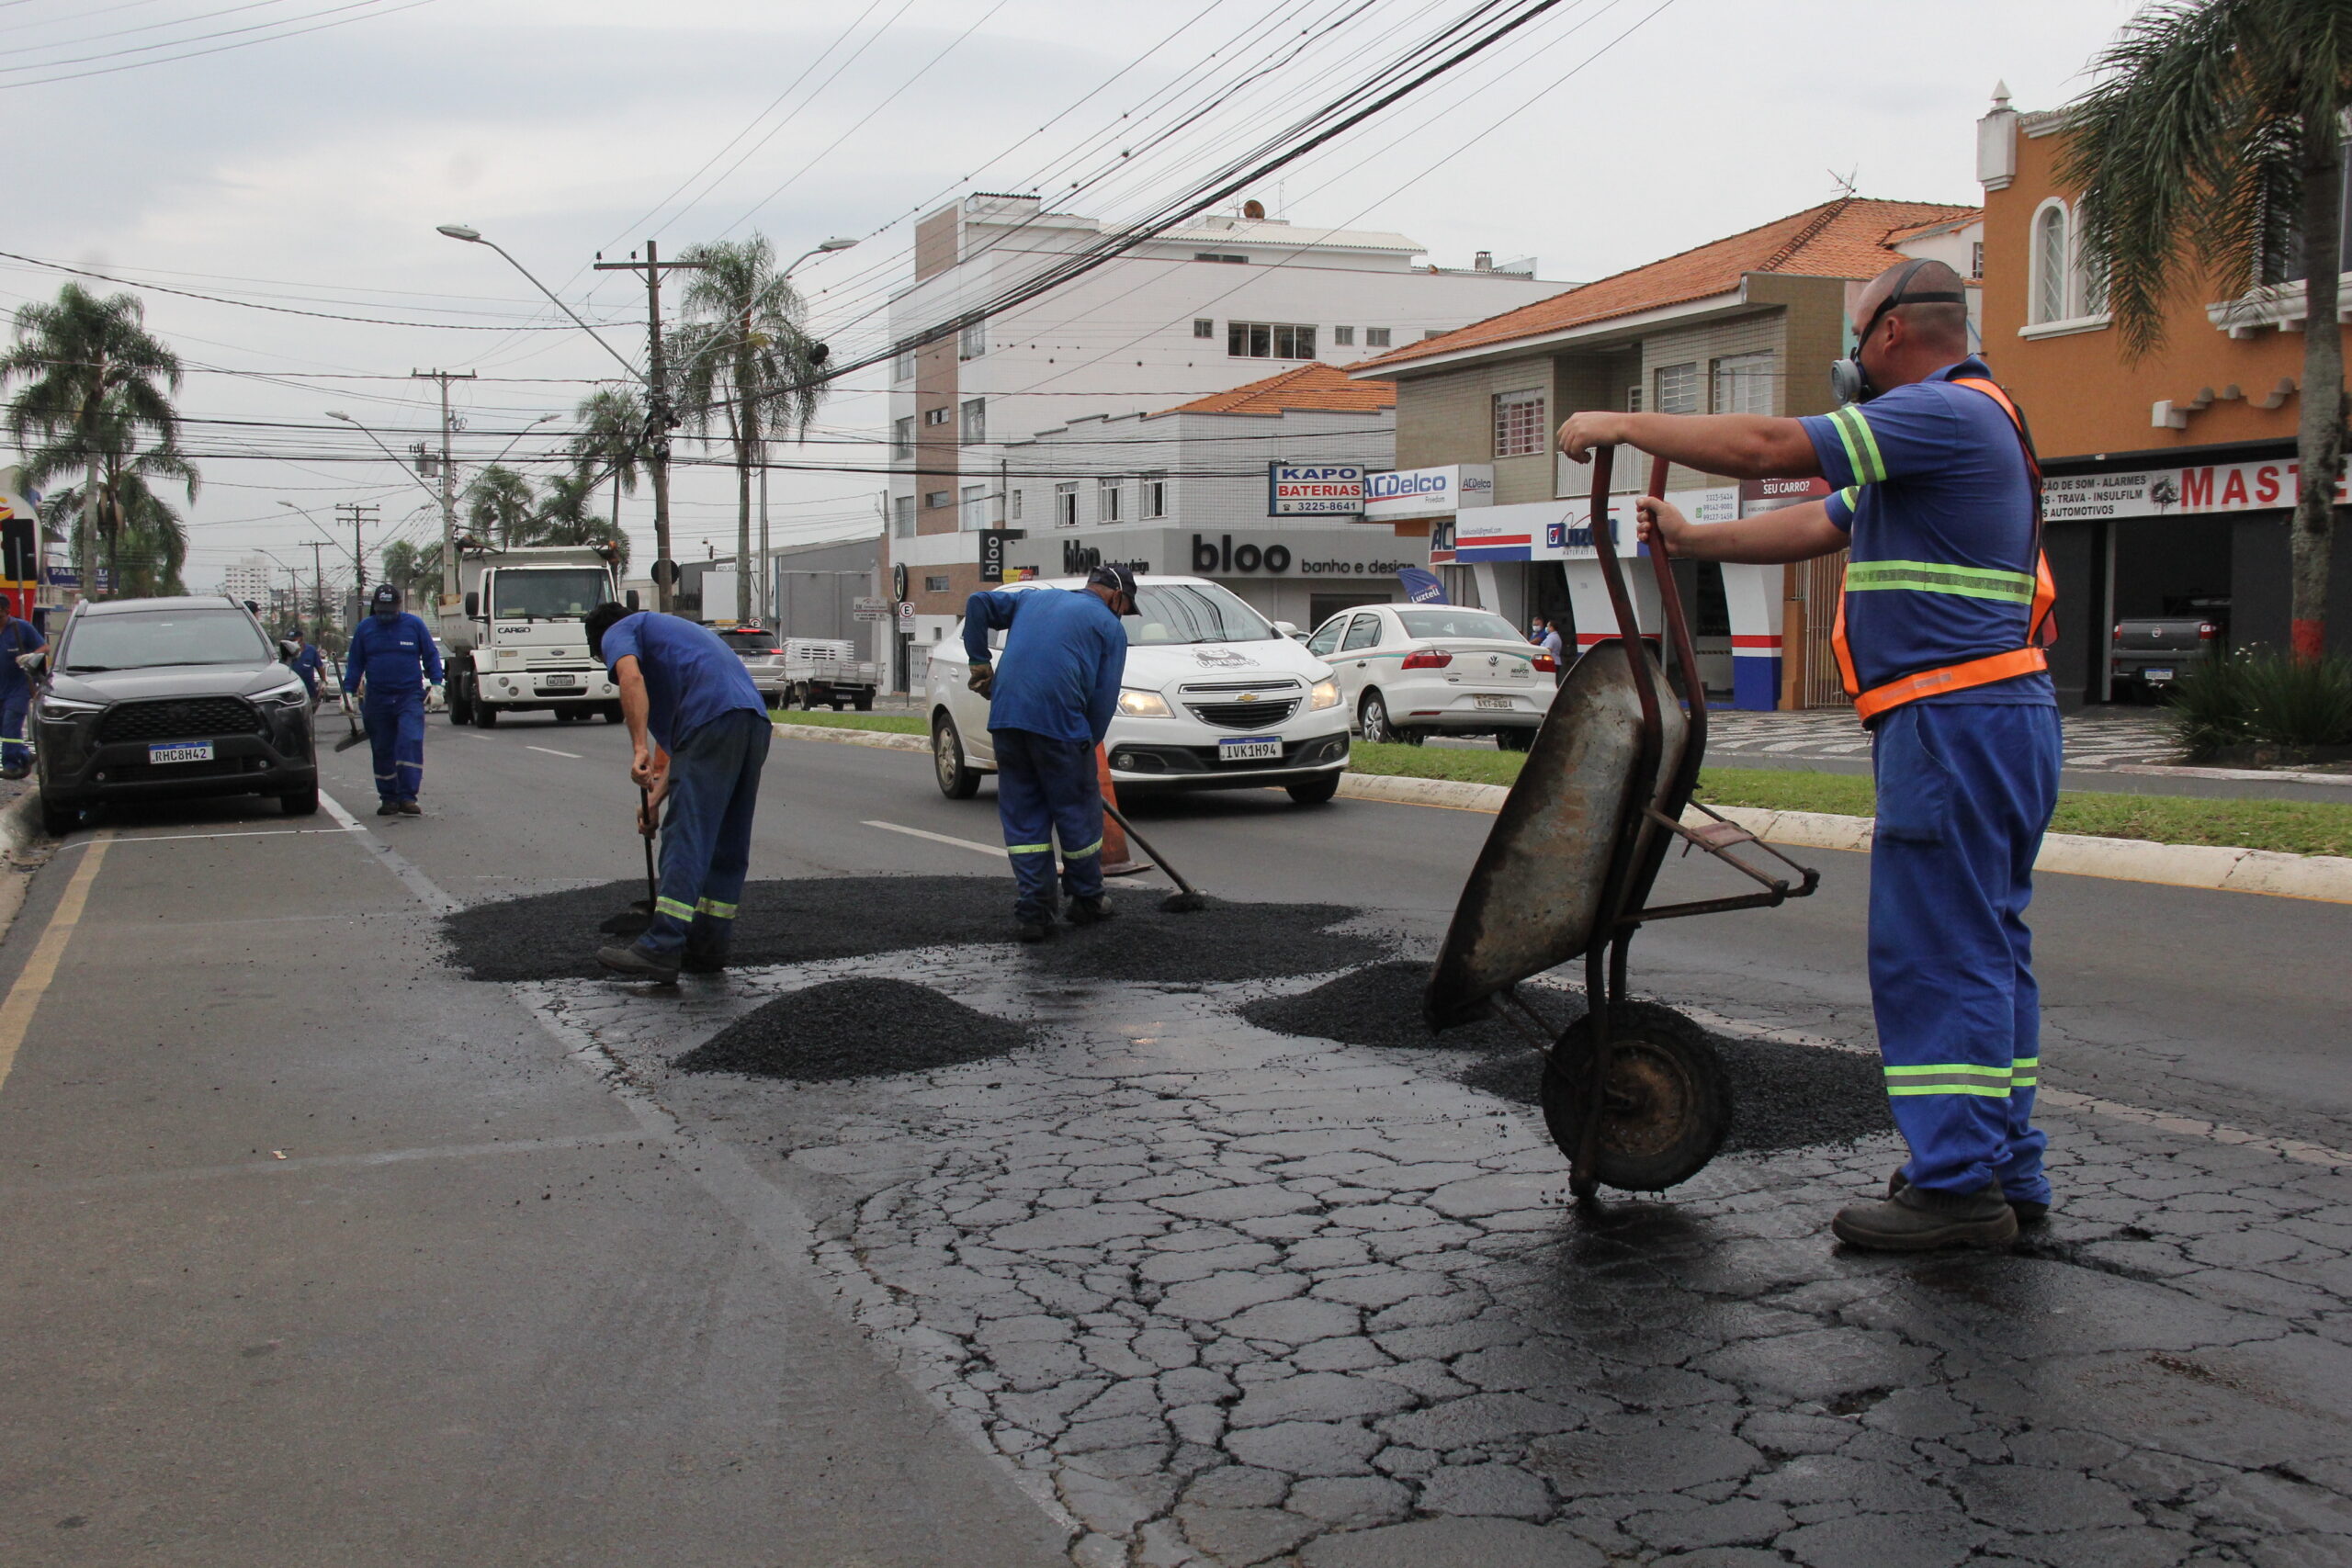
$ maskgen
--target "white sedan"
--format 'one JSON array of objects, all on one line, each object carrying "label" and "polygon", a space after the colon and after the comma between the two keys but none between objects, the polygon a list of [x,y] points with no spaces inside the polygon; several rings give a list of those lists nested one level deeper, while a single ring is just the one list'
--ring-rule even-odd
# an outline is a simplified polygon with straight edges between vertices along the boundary
[{"label": "white sedan", "polygon": [[1526,750],[1556,691],[1557,662],[1548,652],[1528,643],[1504,617],[1488,611],[1449,605],[1394,604],[1360,607],[1333,615],[1307,640],[1307,650],[1331,666],[1354,726],[1365,740],[1419,743],[1431,734],[1492,735],[1503,750]]}]

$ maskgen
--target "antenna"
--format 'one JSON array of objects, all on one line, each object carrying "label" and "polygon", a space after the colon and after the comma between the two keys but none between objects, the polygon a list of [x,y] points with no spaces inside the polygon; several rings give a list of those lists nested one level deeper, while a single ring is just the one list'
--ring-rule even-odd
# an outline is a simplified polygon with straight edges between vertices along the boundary
[{"label": "antenna", "polygon": [[1834,183],[1838,186],[1840,197],[1850,198],[1856,195],[1855,176],[1859,174],[1859,164],[1854,170],[1841,176],[1834,168],[1827,171]]}]

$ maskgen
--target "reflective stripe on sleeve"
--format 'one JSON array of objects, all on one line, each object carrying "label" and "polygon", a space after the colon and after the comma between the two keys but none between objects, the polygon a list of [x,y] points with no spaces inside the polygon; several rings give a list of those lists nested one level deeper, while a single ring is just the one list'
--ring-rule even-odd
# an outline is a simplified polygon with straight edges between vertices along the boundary
[{"label": "reflective stripe on sleeve", "polygon": [[1850,405],[1838,409],[1829,416],[1839,435],[1856,479],[1860,485],[1883,481],[1887,476],[1883,458],[1868,423],[1860,411]]}]

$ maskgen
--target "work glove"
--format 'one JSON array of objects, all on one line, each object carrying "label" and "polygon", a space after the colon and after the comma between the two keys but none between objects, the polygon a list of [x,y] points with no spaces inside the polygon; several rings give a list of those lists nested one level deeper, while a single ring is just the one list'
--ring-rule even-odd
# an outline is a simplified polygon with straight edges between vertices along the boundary
[{"label": "work glove", "polygon": [[985,699],[991,695],[994,675],[992,666],[985,661],[977,661],[970,665],[967,680],[967,687],[973,694]]}]

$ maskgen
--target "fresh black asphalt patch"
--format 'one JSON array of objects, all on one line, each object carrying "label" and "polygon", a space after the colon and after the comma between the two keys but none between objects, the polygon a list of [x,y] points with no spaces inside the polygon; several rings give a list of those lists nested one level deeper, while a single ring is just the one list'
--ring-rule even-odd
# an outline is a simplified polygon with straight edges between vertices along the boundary
[{"label": "fresh black asphalt patch", "polygon": [[[1252,1024],[1276,1032],[1320,1038],[1367,1046],[1463,1048],[1485,1051],[1509,1051],[1526,1047],[1526,1034],[1497,1018],[1433,1033],[1423,1020],[1421,998],[1431,969],[1426,962],[1399,960],[1360,968],[1306,992],[1261,998],[1240,1009],[1241,1016]],[[1566,1028],[1585,1010],[1580,995],[1530,986],[1518,994],[1551,1023],[1551,1033]]]},{"label": "fresh black asphalt patch", "polygon": [[811,1081],[852,1079],[937,1069],[1008,1054],[1027,1043],[1023,1026],[982,1013],[925,987],[889,978],[860,977],[827,982],[780,996],[739,1019],[707,1042],[674,1059],[673,1066],[686,1072],[734,1074]]},{"label": "fresh black asphalt patch", "polygon": [[[1357,911],[1333,905],[1214,902],[1192,914],[1161,911],[1157,895],[1113,890],[1116,919],[1092,928],[1060,927],[1049,942],[1024,948],[1014,944],[1010,878],[953,876],[862,876],[760,881],[746,886],[735,929],[731,959],[744,967],[811,963],[942,945],[1002,944],[1007,958],[1064,979],[1170,983],[1210,983],[1275,977],[1359,965],[1385,956],[1374,938],[1327,930]],[[505,982],[600,977],[595,949],[616,939],[599,929],[644,894],[642,881],[630,880],[472,906],[444,919],[456,963],[471,979]]]}]

